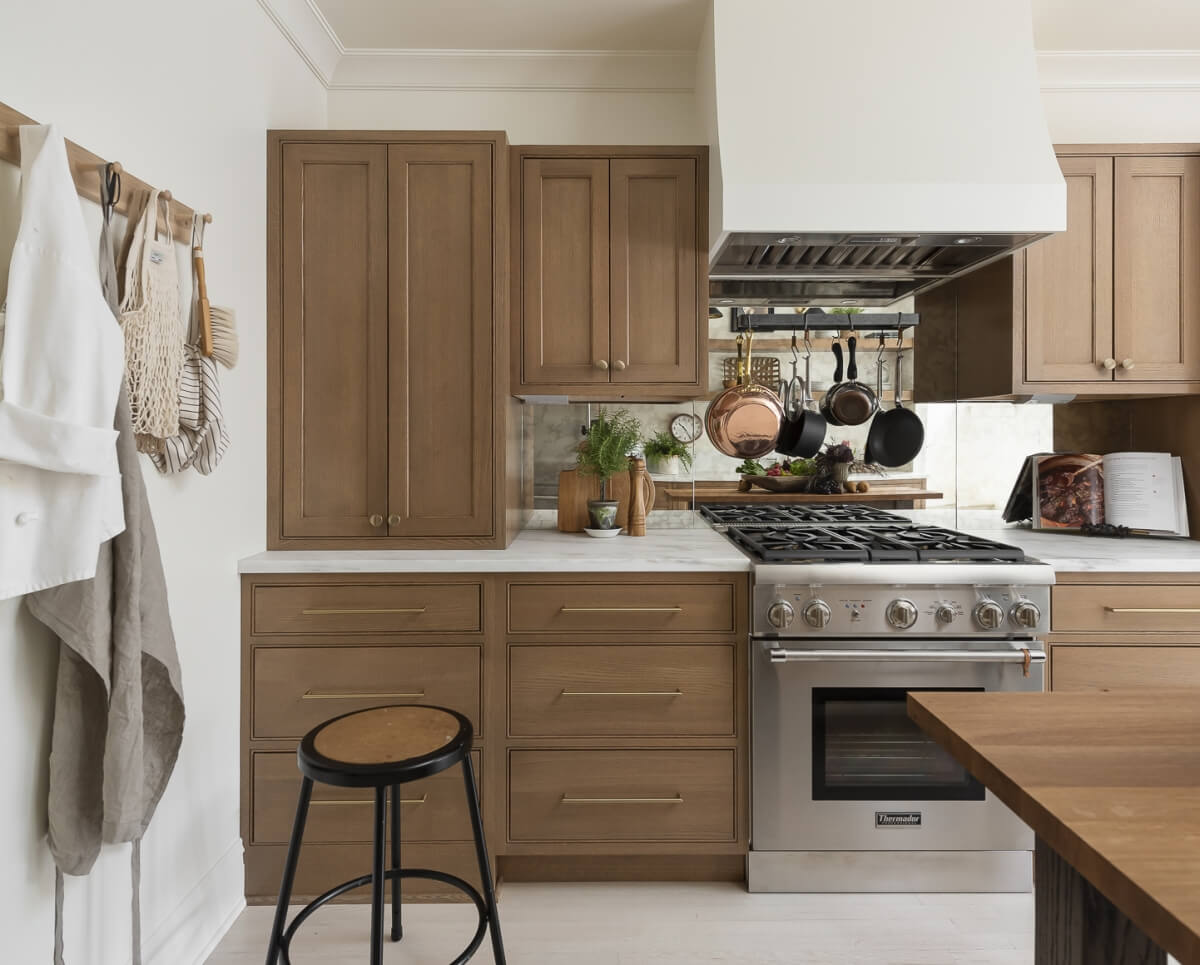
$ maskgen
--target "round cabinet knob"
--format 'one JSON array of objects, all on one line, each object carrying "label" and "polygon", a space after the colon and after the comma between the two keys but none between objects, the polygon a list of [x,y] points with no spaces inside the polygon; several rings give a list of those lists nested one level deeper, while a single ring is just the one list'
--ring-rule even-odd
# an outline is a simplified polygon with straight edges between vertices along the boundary
[{"label": "round cabinet knob", "polygon": [[1128,358],[1121,361],[1121,368],[1125,370],[1133,370],[1135,367],[1135,363],[1133,359]]},{"label": "round cabinet knob", "polygon": [[1016,626],[1028,629],[1033,629],[1039,624],[1041,617],[1041,612],[1039,607],[1031,601],[1023,600],[1014,605],[1010,614],[1011,620]]},{"label": "round cabinet knob", "polygon": [[621,360],[617,360],[613,362],[613,369],[617,371],[623,371],[626,367],[626,363]]},{"label": "round cabinet knob", "polygon": [[389,526],[394,527],[399,525],[401,521],[401,517],[397,514],[393,513],[388,515],[387,521]]},{"label": "round cabinet knob", "polygon": [[888,623],[892,626],[899,629],[909,629],[917,622],[918,612],[916,607],[911,601],[904,599],[898,599],[891,602],[888,606],[885,613]]},{"label": "round cabinet knob", "polygon": [[609,368],[609,364],[607,360],[601,359],[595,362],[595,367],[601,370],[606,370]]},{"label": "round cabinet knob", "polygon": [[984,600],[977,605],[974,610],[974,617],[977,624],[984,630],[995,630],[999,628],[1005,617],[1003,608],[993,600]]},{"label": "round cabinet knob", "polygon": [[816,629],[822,629],[828,625],[832,616],[832,612],[829,606],[822,600],[812,600],[803,608],[802,615],[807,625]]},{"label": "round cabinet knob", "polygon": [[374,528],[378,528],[382,526],[384,522],[384,517],[379,514],[372,514],[368,519],[369,524]]},{"label": "round cabinet knob", "polygon": [[1105,359],[1102,363],[1103,367],[1107,370],[1112,371],[1117,367],[1117,363],[1115,359],[1110,357]]},{"label": "round cabinet knob", "polygon": [[795,617],[795,611],[790,603],[780,600],[771,604],[767,611],[767,619],[771,626],[777,629],[785,629],[791,625]]},{"label": "round cabinet knob", "polygon": [[947,625],[953,622],[957,614],[953,607],[946,604],[942,604],[937,607],[935,611],[935,616],[936,622],[940,625]]}]

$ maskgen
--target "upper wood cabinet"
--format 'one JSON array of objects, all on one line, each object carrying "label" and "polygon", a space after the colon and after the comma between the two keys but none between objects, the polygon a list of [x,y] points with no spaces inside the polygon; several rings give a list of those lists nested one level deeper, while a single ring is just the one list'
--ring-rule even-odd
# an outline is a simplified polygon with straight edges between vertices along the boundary
[{"label": "upper wood cabinet", "polygon": [[513,371],[513,394],[563,394],[586,398],[685,398],[706,391],[707,285],[707,148],[514,148],[513,195],[521,219],[514,226],[514,302],[519,308]]},{"label": "upper wood cabinet", "polygon": [[300,548],[502,546],[506,544],[504,467],[506,428],[507,147],[502,134],[359,134],[352,132],[272,132],[270,145],[269,318],[269,548]]},{"label": "upper wood cabinet", "polygon": [[917,297],[916,306],[923,320],[917,337],[914,388],[918,401],[1062,395],[1102,397],[1200,392],[1200,145],[1110,145],[1061,148],[1059,158],[1067,188],[1067,230],[1036,243],[1022,252]]}]

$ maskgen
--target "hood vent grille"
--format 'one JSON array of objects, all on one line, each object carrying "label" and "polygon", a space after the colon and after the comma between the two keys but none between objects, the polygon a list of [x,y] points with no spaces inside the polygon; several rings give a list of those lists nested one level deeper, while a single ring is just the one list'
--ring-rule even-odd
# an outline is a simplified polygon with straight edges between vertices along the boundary
[{"label": "hood vent grille", "polygon": [[1038,239],[1042,234],[999,234],[979,235],[909,234],[905,235],[809,233],[802,234],[732,233],[725,240],[710,267],[710,299],[713,303],[780,307],[829,304],[833,299],[860,305],[887,305],[1004,256]]}]

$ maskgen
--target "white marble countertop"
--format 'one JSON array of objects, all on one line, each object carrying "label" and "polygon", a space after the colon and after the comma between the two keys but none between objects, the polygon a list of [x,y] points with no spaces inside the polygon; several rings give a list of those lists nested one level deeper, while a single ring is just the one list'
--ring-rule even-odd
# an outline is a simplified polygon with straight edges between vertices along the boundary
[{"label": "white marble countertop", "polygon": [[239,561],[238,573],[394,573],[571,572],[744,572],[750,569],[750,560],[722,535],[699,522],[688,528],[649,528],[645,537],[634,538],[624,534],[610,539],[595,539],[583,534],[560,533],[555,529],[525,529],[506,550],[333,551],[267,551]]}]

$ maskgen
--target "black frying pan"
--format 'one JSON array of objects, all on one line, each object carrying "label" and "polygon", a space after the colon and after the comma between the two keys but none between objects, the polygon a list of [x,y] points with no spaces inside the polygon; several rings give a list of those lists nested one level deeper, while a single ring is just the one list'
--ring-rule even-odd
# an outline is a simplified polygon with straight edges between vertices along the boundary
[{"label": "black frying pan", "polygon": [[838,426],[842,424],[837,419],[830,406],[835,392],[843,377],[843,356],[840,341],[835,339],[831,349],[836,362],[832,384],[827,389],[820,405],[820,413],[828,425]]},{"label": "black frying pan", "polygon": [[871,425],[864,452],[865,461],[888,467],[898,467],[911,462],[922,449],[925,434],[923,424],[915,412],[903,408],[901,399],[902,387],[902,348],[897,348],[895,374],[895,402],[893,410],[877,412]]}]

